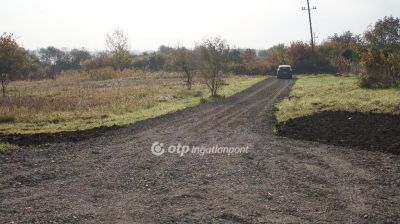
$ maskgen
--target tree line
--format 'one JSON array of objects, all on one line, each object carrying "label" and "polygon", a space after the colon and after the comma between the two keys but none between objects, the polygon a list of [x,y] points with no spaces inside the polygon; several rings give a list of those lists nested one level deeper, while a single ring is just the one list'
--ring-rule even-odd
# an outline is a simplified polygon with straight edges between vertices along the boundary
[{"label": "tree line", "polygon": [[291,64],[297,74],[320,73],[326,73],[343,74],[350,73],[357,74],[359,79],[359,84],[361,87],[376,88],[383,88],[400,86],[400,19],[392,16],[388,16],[378,21],[367,29],[364,33],[358,35],[348,31],[341,34],[334,34],[320,44],[315,47],[315,52],[313,52],[311,47],[308,43],[300,42],[294,42],[287,46],[280,44],[262,52],[261,55],[265,60],[259,59],[259,63],[265,63],[265,67],[272,73],[279,64]]},{"label": "tree line", "polygon": [[228,42],[219,37],[205,39],[193,48],[160,46],[158,50],[151,52],[144,52],[139,55],[135,55],[131,53],[127,37],[122,30],[116,30],[106,36],[107,52],[93,53],[84,48],[64,51],[51,46],[34,51],[26,50],[18,44],[13,34],[5,33],[0,37],[0,79],[3,95],[5,97],[9,81],[21,79],[56,79],[62,70],[89,70],[110,67],[116,70],[133,69],[141,69],[151,71],[178,71],[183,74],[187,88],[191,88],[194,76],[201,75],[213,96],[217,95],[218,88],[221,86],[223,73],[231,73],[248,75],[275,74],[277,67],[281,64],[291,64],[296,74],[327,73],[334,73],[338,74],[353,73],[358,74],[360,86],[385,88],[399,85],[400,75],[400,19],[390,16],[378,21],[361,35],[356,35],[349,31],[340,34],[334,34],[320,44],[316,46],[314,52],[308,43],[297,41],[293,42],[289,45],[279,44],[265,50],[230,48]]}]

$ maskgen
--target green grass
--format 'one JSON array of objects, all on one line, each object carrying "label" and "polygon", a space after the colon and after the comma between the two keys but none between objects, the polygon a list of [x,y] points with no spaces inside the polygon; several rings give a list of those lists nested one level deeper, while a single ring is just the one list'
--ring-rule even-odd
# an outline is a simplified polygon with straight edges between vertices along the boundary
[{"label": "green grass", "polygon": [[368,89],[360,88],[357,84],[357,79],[355,76],[341,77],[330,75],[306,76],[299,76],[291,92],[289,97],[280,102],[277,106],[278,111],[276,115],[278,122],[283,122],[295,118],[309,115],[323,111],[339,111],[385,113],[400,113],[400,89],[396,88],[386,89]]},{"label": "green grass", "polygon": [[[0,134],[15,134],[50,133],[90,129],[101,126],[126,125],[172,112],[196,105],[209,100],[210,96],[209,91],[199,80],[195,80],[192,90],[187,90],[179,73],[144,73],[127,71],[126,73],[116,77],[104,80],[90,77],[83,74],[69,74],[61,77],[56,80],[47,80],[27,82],[27,81],[14,82],[10,84],[9,98],[0,99]],[[227,76],[224,84],[221,88],[218,95],[228,97],[247,88],[264,79],[264,76]]]},{"label": "green grass", "polygon": [[0,153],[4,153],[16,150],[20,149],[19,148],[18,146],[13,144],[0,142]]}]

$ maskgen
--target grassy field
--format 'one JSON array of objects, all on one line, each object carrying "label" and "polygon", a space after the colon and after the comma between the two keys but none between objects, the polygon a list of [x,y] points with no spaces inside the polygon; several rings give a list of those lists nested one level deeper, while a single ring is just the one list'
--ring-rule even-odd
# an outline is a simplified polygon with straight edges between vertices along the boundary
[{"label": "grassy field", "polygon": [[[49,133],[88,129],[102,126],[123,125],[154,117],[198,104],[209,98],[208,89],[197,80],[190,91],[186,89],[180,74],[176,73],[149,73],[138,71],[115,72],[111,70],[104,69],[90,72],[69,72],[61,74],[57,80],[27,81],[21,81],[10,83],[8,97],[0,100],[0,133],[4,134],[19,133]],[[219,94],[225,96],[229,96],[243,90],[260,81],[266,77],[228,76]]]},{"label": "grassy field", "polygon": [[400,89],[396,88],[388,89],[365,89],[358,87],[356,76],[340,77],[329,75],[319,75],[317,76],[299,76],[291,92],[289,97],[278,104],[277,120],[281,123],[290,119],[309,115],[323,111],[346,111],[355,112],[396,113],[400,113]]}]

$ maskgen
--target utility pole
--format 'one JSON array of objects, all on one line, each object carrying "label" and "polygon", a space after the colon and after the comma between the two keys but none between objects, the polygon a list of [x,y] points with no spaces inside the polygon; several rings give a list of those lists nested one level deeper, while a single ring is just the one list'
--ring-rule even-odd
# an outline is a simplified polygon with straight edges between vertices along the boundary
[{"label": "utility pole", "polygon": [[309,0],[307,0],[307,7],[302,7],[302,10],[307,10],[308,12],[309,17],[309,21],[311,37],[311,41],[312,51],[314,52],[315,47],[314,40],[314,35],[312,25],[311,11],[318,9],[315,6],[311,8],[310,9],[310,5]]},{"label": "utility pole", "polygon": [[311,38],[312,56],[311,60],[313,65],[312,68],[313,71],[312,71],[316,76],[317,72],[316,68],[315,51],[315,38],[314,40],[315,35],[313,31],[312,23],[311,12],[312,10],[316,10],[317,9],[314,5],[311,9],[310,5],[309,0],[307,0],[307,7],[302,7],[302,10],[305,11],[307,10],[308,11],[309,19],[310,30]]},{"label": "utility pole", "polygon": [[314,45],[317,45],[317,41],[316,40],[320,37],[316,36],[316,32],[314,32]]}]

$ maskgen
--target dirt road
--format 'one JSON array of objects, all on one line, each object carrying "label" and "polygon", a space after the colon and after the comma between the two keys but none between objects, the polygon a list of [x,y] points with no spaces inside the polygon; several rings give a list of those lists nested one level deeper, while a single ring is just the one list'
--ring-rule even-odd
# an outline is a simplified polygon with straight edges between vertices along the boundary
[{"label": "dirt road", "polygon": [[[288,93],[293,81],[270,78],[237,95],[215,103],[202,104],[196,107],[115,130],[111,130],[96,138],[78,142],[61,143],[6,155],[0,155],[0,223],[240,223],[306,223],[310,222],[367,223],[400,223],[400,157],[396,155],[338,147],[277,137],[271,133],[275,124],[274,113],[274,103]],[[215,145],[229,147],[249,146],[248,153],[231,155],[223,154],[197,154],[187,153],[183,156],[166,152],[160,156],[153,155],[150,147],[156,141],[168,146],[177,144],[210,147]]]}]

